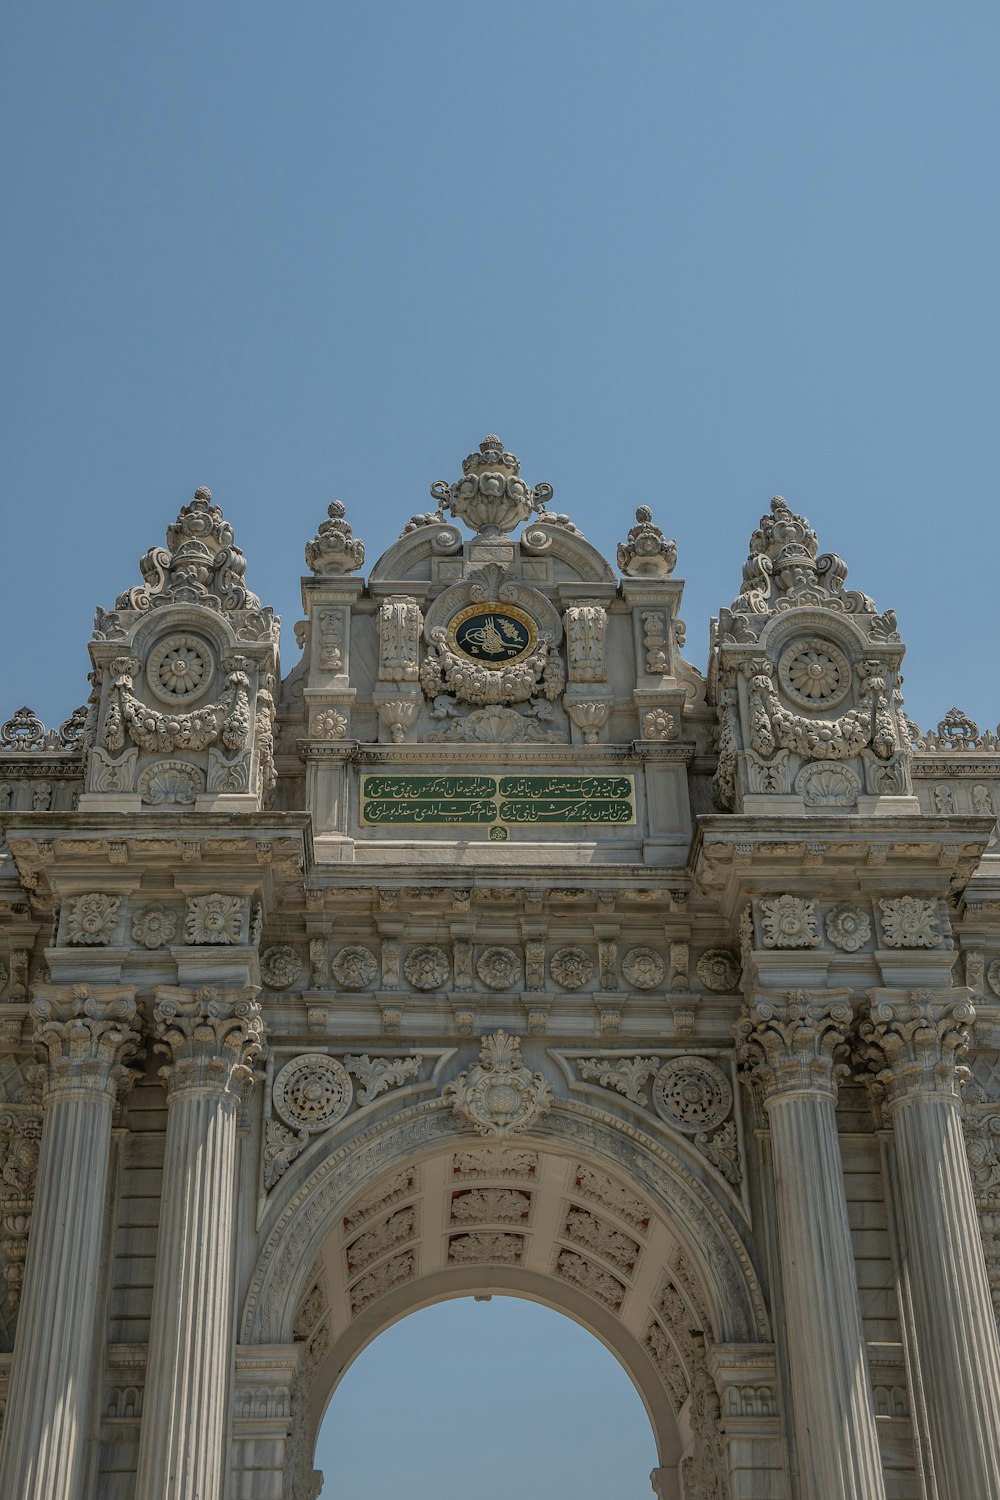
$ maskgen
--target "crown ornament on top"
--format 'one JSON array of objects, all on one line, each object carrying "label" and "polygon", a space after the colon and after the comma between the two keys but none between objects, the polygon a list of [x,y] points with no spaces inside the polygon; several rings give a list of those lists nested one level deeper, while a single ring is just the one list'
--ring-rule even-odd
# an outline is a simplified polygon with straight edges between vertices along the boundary
[{"label": "crown ornament on top", "polygon": [[661,528],[653,522],[652,511],[648,506],[639,506],[635,511],[636,523],[629,531],[627,541],[617,545],[617,563],[624,576],[668,578],[676,565],[677,549],[675,540],[665,538]]},{"label": "crown ornament on top", "polygon": [[734,615],[759,614],[805,606],[817,606],[845,613],[875,614],[875,602],[862,592],[844,589],[848,570],[845,562],[834,553],[818,555],[818,540],[807,519],[793,513],[782,496],[774,496],[770,504],[770,513],[762,517],[758,528],[751,536],[748,560],[744,563],[742,591],[730,607]]},{"label": "crown ornament on top", "polygon": [[542,482],[532,487],[519,477],[520,463],[515,455],[504,450],[500,437],[488,435],[479,446],[478,451],[468,455],[463,462],[463,478],[452,484],[437,480],[429,489],[442,514],[446,510],[482,536],[499,536],[510,532],[533,513],[541,513],[554,492],[551,485]]},{"label": "crown ornament on top", "polygon": [[199,487],[189,504],[182,508],[175,522],[166,529],[166,547],[152,547],[138,562],[144,582],[124,592],[116,600],[116,609],[142,613],[158,605],[178,603],[205,604],[217,610],[260,610],[260,600],[245,587],[246,557],[234,543],[234,532],[207,488]]},{"label": "crown ornament on top", "polygon": [[347,574],[363,566],[365,555],[365,545],[363,541],[353,537],[352,528],[345,518],[345,505],[339,500],[333,500],[328,507],[328,519],[320,524],[317,535],[305,545],[305,561],[315,575],[326,576]]}]

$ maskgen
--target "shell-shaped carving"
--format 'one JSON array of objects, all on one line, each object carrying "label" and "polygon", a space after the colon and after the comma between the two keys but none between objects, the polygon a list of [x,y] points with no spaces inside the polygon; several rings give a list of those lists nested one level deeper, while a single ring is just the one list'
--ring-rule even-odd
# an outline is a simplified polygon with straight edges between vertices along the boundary
[{"label": "shell-shaped carving", "polygon": [[144,803],[156,806],[170,804],[188,805],[194,803],[196,796],[205,790],[205,774],[200,768],[179,760],[162,760],[148,766],[138,777],[138,789]]}]

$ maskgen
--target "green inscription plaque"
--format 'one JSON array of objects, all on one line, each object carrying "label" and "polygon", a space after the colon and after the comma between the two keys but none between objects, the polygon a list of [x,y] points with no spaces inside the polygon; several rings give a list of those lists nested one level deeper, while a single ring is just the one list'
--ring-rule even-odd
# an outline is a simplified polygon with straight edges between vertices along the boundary
[{"label": "green inscription plaque", "polygon": [[599,776],[521,775],[490,776],[472,775],[400,775],[364,774],[361,779],[361,823],[366,826],[407,825],[498,825],[497,836],[501,825],[627,825],[635,822],[635,787],[632,775]]}]

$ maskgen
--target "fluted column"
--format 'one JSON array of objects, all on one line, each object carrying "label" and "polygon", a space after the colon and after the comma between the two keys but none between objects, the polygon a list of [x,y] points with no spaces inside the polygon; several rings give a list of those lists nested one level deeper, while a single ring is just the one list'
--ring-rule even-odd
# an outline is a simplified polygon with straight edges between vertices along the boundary
[{"label": "fluted column", "polygon": [[100,1310],[98,1293],[113,1107],[117,1091],[130,1075],[126,1063],[136,1054],[140,1042],[133,989],[75,986],[70,990],[54,986],[42,988],[31,1007],[36,1043],[47,1055],[43,1125],[33,1215],[0,1450],[0,1495],[35,1500],[80,1500],[85,1476],[85,1450],[93,1401]]},{"label": "fluted column", "polygon": [[153,1014],[157,1048],[170,1059],[162,1071],[167,1087],[168,1108],[161,1212],[135,1500],[221,1500],[226,1442],[226,1395],[234,1361],[233,1296],[232,1278],[235,1218],[236,1117],[240,1094],[253,1078],[253,1061],[263,1053],[263,1021],[252,991],[224,994],[208,987],[197,991],[161,990]]},{"label": "fluted column", "polygon": [[909,1282],[917,1360],[925,1392],[930,1442],[939,1500],[1000,1500],[1000,1351],[961,1125],[959,1086],[974,1011],[962,991],[872,990],[870,1017],[861,1026],[862,1054],[883,1092],[895,1138],[900,1215],[909,1259]]},{"label": "fluted column", "polygon": [[783,998],[758,994],[746,1005],[737,1027],[737,1053],[761,1091],[770,1129],[788,1361],[803,1494],[811,1500],[881,1500],[885,1495],[860,1313],[835,1113],[837,1080],[852,1015],[848,992],[795,993]]}]

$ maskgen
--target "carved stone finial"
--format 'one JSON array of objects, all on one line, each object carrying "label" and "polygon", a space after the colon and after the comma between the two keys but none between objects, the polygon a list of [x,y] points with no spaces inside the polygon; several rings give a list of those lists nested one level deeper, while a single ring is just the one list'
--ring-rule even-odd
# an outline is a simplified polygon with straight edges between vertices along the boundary
[{"label": "carved stone finial", "polygon": [[859,1056],[891,1102],[914,1095],[949,1095],[959,1100],[961,1086],[969,1071],[960,1063],[968,1049],[975,1011],[963,990],[947,991],[914,990],[907,993],[872,990],[870,1016],[859,1027]]},{"label": "carved stone finial", "polygon": [[760,995],[745,1005],[736,1027],[736,1057],[762,1091],[765,1099],[802,1090],[835,1095],[837,1078],[846,1072],[846,1034],[853,1018],[848,991],[819,992],[794,991],[785,998]]},{"label": "carved stone finial", "polygon": [[307,543],[305,549],[305,560],[312,572],[320,576],[335,576],[347,574],[363,566],[365,555],[365,546],[362,540],[353,537],[351,525],[345,520],[345,507],[341,501],[335,500],[328,505],[328,519],[319,526],[316,537]]},{"label": "carved stone finial", "polygon": [[[153,547],[140,559],[139,568],[145,582],[126,591],[116,600],[116,609],[144,613],[157,605],[177,603],[207,604],[214,609],[235,610],[260,610],[260,601],[244,584],[246,560],[241,550],[235,546],[233,529],[213,501],[210,489],[200,487],[166,532],[167,548]],[[98,621],[98,627],[107,619],[101,611]]]},{"label": "carved stone finial", "polygon": [[665,539],[661,528],[653,522],[651,509],[646,506],[638,506],[635,513],[637,524],[629,530],[627,541],[618,544],[617,551],[618,566],[623,575],[635,577],[654,577],[665,578],[671,575],[676,564],[677,550],[676,541]]},{"label": "carved stone finial", "polygon": [[[775,496],[771,502],[769,514],[762,517],[759,526],[750,539],[749,556],[744,565],[742,591],[731,607],[733,615],[761,614],[802,606],[819,606],[845,613],[875,613],[875,604],[870,597],[856,591],[846,591],[847,564],[832,552],[817,556],[819,539],[806,518],[793,513],[782,496]],[[885,637],[895,639],[895,618],[886,612]]]},{"label": "carved stone finial", "polygon": [[47,1095],[67,1091],[104,1093],[114,1099],[122,1085],[130,1083],[134,1076],[127,1064],[138,1055],[142,1038],[136,1022],[136,1003],[132,990],[94,990],[80,983],[70,988],[52,986],[39,993],[29,1008],[36,1046],[47,1054],[46,1085]]},{"label": "carved stone finial", "polygon": [[252,991],[224,994],[209,985],[191,995],[180,991],[161,991],[153,1012],[155,1049],[172,1060],[159,1070],[170,1094],[186,1088],[200,1088],[238,1096],[254,1079],[253,1063],[265,1055],[263,1016]]},{"label": "carved stone finial", "polygon": [[488,434],[477,450],[463,460],[463,478],[452,484],[437,480],[430,488],[431,496],[437,501],[440,512],[448,511],[482,536],[496,536],[508,533],[535,512],[541,513],[554,492],[551,485],[540,483],[533,488],[519,477],[520,463],[515,455],[504,450],[500,437]]},{"label": "carved stone finial", "polygon": [[444,1087],[443,1096],[457,1117],[481,1135],[503,1137],[524,1131],[551,1110],[553,1096],[551,1086],[541,1073],[530,1070],[522,1061],[519,1040],[501,1030],[481,1038],[482,1046],[477,1064]]}]

